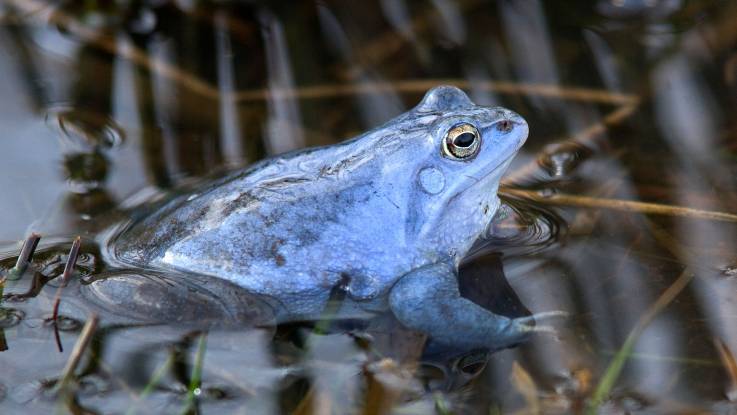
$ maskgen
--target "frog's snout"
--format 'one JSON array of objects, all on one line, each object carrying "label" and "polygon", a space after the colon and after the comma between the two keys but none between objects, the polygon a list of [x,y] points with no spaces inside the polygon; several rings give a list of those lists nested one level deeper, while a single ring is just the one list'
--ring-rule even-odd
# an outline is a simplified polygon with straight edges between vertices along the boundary
[{"label": "frog's snout", "polygon": [[501,107],[496,107],[490,109],[495,120],[494,124],[498,130],[504,133],[505,135],[514,137],[517,141],[515,151],[519,149],[523,145],[527,138],[529,133],[529,127],[527,121],[519,114],[511,110]]},{"label": "frog's snout", "polygon": [[519,147],[527,141],[527,136],[530,132],[530,127],[525,119],[520,115],[513,111],[507,110],[508,114],[507,120],[512,123],[514,129],[516,133],[519,138]]},{"label": "frog's snout", "polygon": [[506,118],[507,122],[511,123],[513,127],[512,128],[518,142],[516,150],[519,150],[526,141],[529,134],[529,126],[527,122],[523,117],[516,113],[510,110],[506,110]]}]

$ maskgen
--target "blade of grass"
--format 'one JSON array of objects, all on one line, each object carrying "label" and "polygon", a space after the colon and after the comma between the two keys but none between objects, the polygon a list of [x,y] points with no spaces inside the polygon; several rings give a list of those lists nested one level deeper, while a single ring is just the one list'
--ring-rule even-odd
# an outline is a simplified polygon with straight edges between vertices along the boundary
[{"label": "blade of grass", "polygon": [[158,368],[156,370],[144,388],[138,396],[132,406],[126,411],[125,415],[135,415],[139,405],[154,389],[160,382],[163,377],[170,369],[174,361],[174,354],[169,354],[169,355],[163,364]]},{"label": "blade of grass", "polygon": [[433,395],[434,404],[437,413],[441,415],[451,415],[452,413],[442,393],[436,391]]},{"label": "blade of grass", "polygon": [[618,378],[625,364],[631,355],[634,345],[646,328],[663,309],[671,303],[675,298],[688,284],[692,279],[694,275],[687,267],[679,276],[644,313],[627,337],[623,345],[616,354],[604,373],[594,392],[587,412],[592,415],[597,413],[598,408],[604,400],[610,393]]},{"label": "blade of grass", "polygon": [[206,345],[207,333],[205,332],[200,335],[191,376],[185,406],[181,414],[187,414],[193,409],[197,398],[201,393],[201,382],[202,370]]}]

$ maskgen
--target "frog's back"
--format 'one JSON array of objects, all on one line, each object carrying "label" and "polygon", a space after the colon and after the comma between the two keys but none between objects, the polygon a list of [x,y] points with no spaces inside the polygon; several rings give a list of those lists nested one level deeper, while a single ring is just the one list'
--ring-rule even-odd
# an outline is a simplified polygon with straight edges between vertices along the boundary
[{"label": "frog's back", "polygon": [[[229,280],[253,292],[281,298],[293,295],[296,301],[327,295],[332,287],[343,285],[354,298],[362,299],[375,297],[387,289],[396,277],[409,269],[412,257],[399,261],[404,218],[401,213],[402,195],[373,181],[377,176],[370,152],[365,158],[353,150],[349,144],[344,147],[345,153],[335,147],[313,150],[271,160],[243,173],[230,177],[197,193],[181,196],[124,232],[114,244],[114,253],[120,259],[129,264],[187,271]],[[389,231],[381,233],[373,231],[377,222],[382,222]]]}]

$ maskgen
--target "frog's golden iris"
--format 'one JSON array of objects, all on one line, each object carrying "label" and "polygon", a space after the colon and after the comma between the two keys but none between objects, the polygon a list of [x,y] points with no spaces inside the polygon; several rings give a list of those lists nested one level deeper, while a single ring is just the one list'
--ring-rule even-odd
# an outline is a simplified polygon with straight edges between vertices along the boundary
[{"label": "frog's golden iris", "polygon": [[481,138],[476,127],[468,123],[464,123],[455,126],[449,130],[443,143],[443,151],[444,155],[452,159],[462,159],[466,160],[475,156],[480,148]]}]

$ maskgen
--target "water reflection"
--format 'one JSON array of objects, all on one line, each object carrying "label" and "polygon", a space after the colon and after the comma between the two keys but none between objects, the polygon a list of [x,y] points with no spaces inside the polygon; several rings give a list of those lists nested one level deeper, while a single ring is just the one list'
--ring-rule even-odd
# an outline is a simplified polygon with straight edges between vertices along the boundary
[{"label": "water reflection", "polygon": [[[424,334],[407,331],[390,314],[378,315],[370,320],[345,319],[339,314],[327,314],[331,320],[280,325],[276,332],[268,328],[252,330],[254,326],[273,327],[277,302],[251,295],[240,288],[218,279],[130,270],[100,269],[99,252],[84,252],[76,266],[83,274],[63,289],[63,301],[57,321],[42,313],[42,327],[60,332],[63,344],[69,333],[77,333],[90,312],[100,313],[104,322],[96,335],[98,359],[123,353],[110,362],[122,368],[116,375],[130,385],[145,384],[146,378],[140,374],[151,371],[152,362],[161,361],[161,353],[178,353],[179,348],[191,348],[192,333],[206,328],[210,345],[206,368],[212,373],[238,373],[239,380],[229,377],[223,386],[211,379],[207,394],[215,394],[215,401],[234,399],[246,391],[250,396],[255,388],[269,390],[279,384],[295,385],[294,375],[321,392],[352,397],[360,395],[360,367],[343,362],[353,362],[371,367],[364,376],[385,376],[380,358],[418,359],[420,367],[414,375],[410,372],[400,375],[423,391],[453,391],[468,385],[482,373],[494,349],[465,349],[452,343],[438,342]],[[26,274],[34,274],[32,288],[23,288],[29,278],[23,278],[4,295],[3,300],[20,308],[2,307],[1,329],[10,329],[22,323],[37,331],[38,310],[34,309],[41,299],[53,297],[66,258],[64,253],[69,246],[42,244]],[[488,256],[465,264],[460,270],[459,287],[464,296],[490,311],[510,318],[531,316],[505,279],[500,256]],[[83,399],[111,393],[114,389],[106,375],[112,368],[103,369],[96,367],[84,370],[80,376],[78,398]],[[13,393],[31,399],[48,396],[54,377],[45,384],[25,383],[22,377]],[[10,255],[2,263],[6,271],[16,262]],[[272,361],[274,365],[261,368],[252,365],[258,361]],[[4,340],[3,349],[15,351],[15,342]],[[323,360],[336,363],[333,371],[324,365]],[[259,404],[271,409],[276,403],[266,401]],[[349,406],[353,398],[333,404]],[[341,304],[330,304],[332,310],[342,310]],[[268,350],[272,355],[259,357],[258,352]],[[168,381],[162,392],[175,386]],[[184,354],[172,359],[188,359]],[[187,385],[187,378],[177,381]],[[332,301],[343,301],[339,296]]]},{"label": "water reflection", "polygon": [[[89,285],[71,285],[62,299],[61,322],[86,320],[85,299],[73,289],[96,289],[100,271],[119,281],[125,271],[90,265],[99,231],[128,213],[122,204],[134,192],[159,195],[285,149],[332,143],[379,124],[412,103],[426,88],[447,78],[468,89],[477,102],[512,107],[530,120],[532,135],[508,183],[541,195],[568,194],[613,200],[634,200],[735,213],[734,85],[735,9],[732,3],[668,1],[527,2],[429,1],[423,2],[246,4],[189,2],[47,3],[37,0],[9,0],[0,5],[0,90],[3,94],[0,190],[0,240],[19,240],[36,230],[45,234],[35,270],[6,285],[0,321],[0,407],[11,413],[33,408],[54,410],[55,402],[48,386],[57,378],[79,333],[60,331],[65,354],[58,354],[48,321],[56,288],[52,278],[60,272],[72,236],[82,233],[90,238],[76,276]],[[488,306],[519,296],[518,312],[565,309],[574,315],[554,336],[533,336],[527,344],[490,355],[476,351],[449,351],[408,334],[403,341],[391,336],[381,354],[366,351],[366,337],[347,335],[345,326],[317,335],[312,324],[276,330],[211,331],[205,366],[203,409],[275,412],[303,407],[322,409],[335,402],[355,408],[433,410],[437,404],[425,389],[453,389],[472,378],[469,395],[441,395],[457,409],[480,412],[526,410],[581,412],[610,361],[642,314],[685,268],[697,277],[642,334],[606,406],[610,410],[727,410],[735,406],[725,392],[734,381],[717,358],[714,337],[733,353],[737,346],[733,325],[734,224],[684,216],[654,216],[601,207],[546,207],[544,199],[534,205],[511,198],[507,217],[492,225],[469,263],[488,261],[500,252],[513,295],[498,281],[466,291]],[[139,392],[170,355],[177,368],[139,405],[177,412],[189,379],[196,334],[166,326],[123,327],[99,333],[104,365],[78,371],[84,393],[74,405],[105,413],[127,408],[132,398],[114,382],[121,379]],[[153,279],[136,276],[142,295],[126,290],[143,308],[170,291],[153,272]],[[171,304],[210,295],[178,286]],[[398,330],[388,323],[370,334],[374,346]],[[232,315],[226,306],[234,299],[202,307],[203,313]],[[400,361],[424,361],[426,368],[408,375]],[[570,86],[599,91],[598,99],[570,93]],[[534,381],[519,389],[520,369]],[[316,338],[324,344],[303,352]],[[15,244],[3,258],[18,255]]]}]

